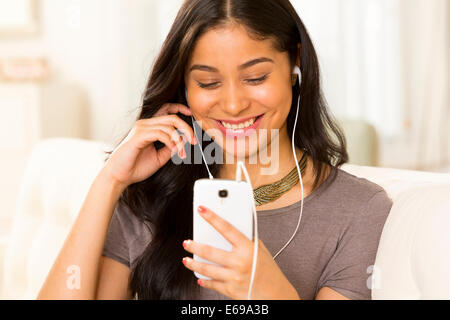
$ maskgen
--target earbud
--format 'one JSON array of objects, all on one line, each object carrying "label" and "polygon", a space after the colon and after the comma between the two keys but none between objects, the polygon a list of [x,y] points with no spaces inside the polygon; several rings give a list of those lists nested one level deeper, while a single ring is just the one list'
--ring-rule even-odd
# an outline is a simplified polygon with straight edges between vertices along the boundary
[{"label": "earbud", "polygon": [[300,68],[296,65],[293,69],[292,73],[295,74],[297,74],[298,82],[299,80],[299,85],[301,85],[302,78]]}]

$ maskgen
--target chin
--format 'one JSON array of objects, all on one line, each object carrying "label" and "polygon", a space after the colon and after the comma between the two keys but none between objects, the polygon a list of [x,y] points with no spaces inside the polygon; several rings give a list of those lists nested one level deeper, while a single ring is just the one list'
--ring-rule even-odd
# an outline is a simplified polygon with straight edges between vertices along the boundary
[{"label": "chin", "polygon": [[239,150],[232,150],[230,153],[230,150],[224,150],[225,155],[225,159],[224,160],[226,165],[230,159],[227,159],[226,157],[229,156],[234,159],[233,160],[234,162],[235,158],[237,160],[254,157],[256,160],[258,152],[256,148],[250,148],[252,149],[246,148],[236,148]]},{"label": "chin", "polygon": [[231,138],[224,138],[220,139],[218,145],[222,148],[224,156],[224,162],[225,164],[241,159],[249,158],[250,163],[256,163],[263,159],[257,159],[262,157],[259,155],[259,151],[265,149],[265,140],[258,143],[257,138],[258,140],[257,134],[252,137],[247,137],[239,139]]}]

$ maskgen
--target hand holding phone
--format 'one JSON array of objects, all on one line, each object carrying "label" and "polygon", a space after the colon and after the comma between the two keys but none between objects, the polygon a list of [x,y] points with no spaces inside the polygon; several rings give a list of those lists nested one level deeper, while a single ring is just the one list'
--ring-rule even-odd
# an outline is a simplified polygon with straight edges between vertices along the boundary
[{"label": "hand holding phone", "polygon": [[[247,182],[242,181],[219,179],[199,179],[194,183],[193,222],[193,240],[197,242],[209,245],[227,251],[232,251],[232,245],[211,225],[198,214],[197,209],[199,205],[205,206],[230,223],[246,236],[249,240],[253,240],[252,207],[252,203],[253,199],[250,186]],[[209,261],[194,254],[194,260],[217,265],[216,263]],[[197,277],[203,279],[211,279],[194,271]]]}]

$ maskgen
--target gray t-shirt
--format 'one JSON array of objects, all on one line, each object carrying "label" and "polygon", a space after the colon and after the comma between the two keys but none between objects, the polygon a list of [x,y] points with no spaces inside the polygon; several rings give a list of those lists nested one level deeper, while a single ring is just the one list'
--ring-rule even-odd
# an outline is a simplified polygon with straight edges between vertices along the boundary
[{"label": "gray t-shirt", "polygon": [[[322,184],[304,199],[302,219],[299,229],[289,245],[274,259],[284,274],[296,289],[301,299],[314,299],[320,289],[325,286],[333,289],[351,299],[371,299],[371,292],[367,284],[371,275],[369,267],[374,264],[381,232],[393,203],[383,188],[376,184],[348,173],[339,168],[333,167],[330,174]],[[125,206],[118,202],[111,219],[103,251],[104,255],[133,268],[137,259],[152,239],[149,223],[144,224]],[[259,237],[273,256],[278,252],[291,237],[297,225],[301,201],[282,208],[258,211],[258,233]],[[213,290],[201,287],[200,299],[230,299]]]}]

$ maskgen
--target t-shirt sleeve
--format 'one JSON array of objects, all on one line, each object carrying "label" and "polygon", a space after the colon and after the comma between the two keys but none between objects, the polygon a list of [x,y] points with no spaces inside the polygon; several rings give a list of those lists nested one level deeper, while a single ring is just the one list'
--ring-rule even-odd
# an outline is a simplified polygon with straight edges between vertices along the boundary
[{"label": "t-shirt sleeve", "polygon": [[130,257],[128,244],[125,235],[123,227],[123,221],[120,217],[125,213],[121,210],[122,206],[118,202],[115,207],[113,214],[111,218],[104,245],[102,255],[113,259],[129,267],[130,267]]},{"label": "t-shirt sleeve", "polygon": [[360,300],[371,300],[371,295],[370,276],[375,260],[379,242],[385,222],[392,206],[392,201],[388,196],[384,189],[375,193],[365,205],[363,210],[348,226],[343,233],[334,254],[325,268],[319,280],[317,292],[323,287],[328,287],[340,293],[350,299]]}]

